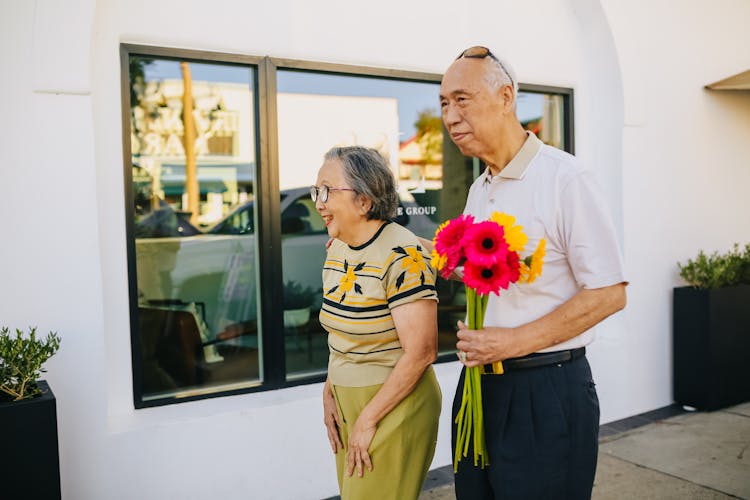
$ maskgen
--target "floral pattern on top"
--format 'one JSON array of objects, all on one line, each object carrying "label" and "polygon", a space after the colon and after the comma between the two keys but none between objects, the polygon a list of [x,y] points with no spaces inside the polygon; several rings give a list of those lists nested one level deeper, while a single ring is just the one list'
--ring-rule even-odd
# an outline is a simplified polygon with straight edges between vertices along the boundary
[{"label": "floral pattern on top", "polygon": [[425,281],[425,277],[424,272],[427,268],[426,263],[422,255],[422,250],[421,246],[417,245],[416,248],[404,248],[400,246],[394,247],[393,251],[404,256],[402,259],[402,268],[405,269],[398,277],[396,281],[396,289],[398,290],[404,282],[407,273],[414,274],[419,273],[421,284],[424,285]]},{"label": "floral pattern on top", "polygon": [[356,272],[361,270],[365,267],[366,263],[362,262],[354,266],[349,264],[348,261],[344,260],[344,273],[339,284],[327,291],[327,296],[339,289],[342,294],[338,302],[341,303],[345,300],[346,293],[354,289],[354,292],[358,294],[362,294],[361,286],[356,281],[357,277]]}]

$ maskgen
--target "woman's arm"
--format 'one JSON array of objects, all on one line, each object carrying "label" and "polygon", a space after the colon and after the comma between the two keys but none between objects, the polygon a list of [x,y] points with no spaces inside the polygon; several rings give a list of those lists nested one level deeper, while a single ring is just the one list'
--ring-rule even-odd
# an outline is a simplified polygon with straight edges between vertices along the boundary
[{"label": "woman's arm", "polygon": [[404,353],[398,361],[381,388],[364,408],[356,421],[349,439],[349,449],[347,457],[347,474],[351,476],[355,468],[359,477],[363,476],[363,466],[371,471],[373,467],[368,451],[379,422],[408,395],[413,391],[425,371],[437,358],[437,302],[430,299],[423,299],[395,307],[391,312]]}]

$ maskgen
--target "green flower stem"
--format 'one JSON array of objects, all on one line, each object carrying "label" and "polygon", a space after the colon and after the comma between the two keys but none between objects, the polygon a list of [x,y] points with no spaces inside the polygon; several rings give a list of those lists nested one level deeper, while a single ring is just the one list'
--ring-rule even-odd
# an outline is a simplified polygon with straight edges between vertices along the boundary
[{"label": "green flower stem", "polygon": [[[462,402],[455,421],[457,425],[456,434],[456,446],[454,458],[454,472],[457,472],[458,464],[462,457],[467,457],[470,440],[472,442],[474,463],[475,467],[480,464],[483,469],[489,463],[483,421],[483,413],[481,383],[481,367],[472,367],[465,370],[464,385],[462,392]],[[472,330],[481,329],[483,326],[488,297],[487,295],[478,295],[474,289],[466,286],[468,328]]]}]

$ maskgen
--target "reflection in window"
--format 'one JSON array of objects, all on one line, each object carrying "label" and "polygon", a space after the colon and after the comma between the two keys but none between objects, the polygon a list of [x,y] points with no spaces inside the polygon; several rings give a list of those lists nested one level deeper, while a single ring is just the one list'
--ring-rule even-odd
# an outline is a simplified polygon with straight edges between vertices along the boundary
[{"label": "reflection in window", "polygon": [[520,91],[517,102],[517,115],[524,128],[533,132],[546,144],[564,150],[566,145],[564,136],[563,107],[564,101],[562,95],[555,94]]},{"label": "reflection in window", "polygon": [[[333,146],[361,145],[378,149],[389,162],[399,185],[400,206],[396,221],[421,236],[431,239],[441,219],[458,215],[464,207],[459,203],[446,203],[442,194],[445,181],[465,200],[467,190],[466,159],[454,152],[448,161],[444,161],[442,125],[438,110],[439,83],[285,70],[279,70],[277,83],[278,93],[279,176],[282,193],[291,193],[289,202],[281,205],[283,281],[284,279],[286,364],[289,379],[326,371],[328,357],[327,337],[318,322],[321,299],[321,270],[325,257],[325,246],[328,236],[323,223],[309,197],[309,186],[314,183],[325,152]],[[441,349],[454,349],[454,330],[448,323],[453,305],[453,283],[441,283],[441,306],[445,312],[441,316]],[[297,319],[291,306],[304,310]],[[445,180],[444,171],[457,176],[452,180]]]},{"label": "reflection in window", "polygon": [[[184,60],[171,57],[129,55],[130,135],[131,162],[127,165],[132,196],[131,213],[138,312],[133,318],[134,376],[137,406],[149,406],[180,398],[264,385],[278,387],[288,381],[320,379],[326,369],[328,357],[327,337],[317,320],[322,300],[321,273],[328,233],[308,193],[326,151],[333,146],[361,145],[378,149],[388,161],[398,183],[399,205],[395,222],[430,240],[440,222],[458,216],[463,210],[469,186],[483,169],[478,159],[464,157],[444,133],[439,110],[439,82],[291,69],[269,69],[270,88],[257,89],[254,65]],[[570,149],[570,117],[565,117],[566,94],[537,90],[519,92],[517,111],[521,123],[548,144],[563,149]],[[456,321],[465,317],[466,299],[462,283],[438,279],[438,347],[443,356],[455,352]],[[279,219],[269,219],[276,207],[262,205],[256,191],[257,157],[270,158],[262,169],[278,169]],[[274,239],[278,233],[281,241],[281,269],[271,268],[265,291],[258,286],[258,262],[278,266],[278,248],[265,246],[275,254],[258,252],[259,237]],[[264,151],[258,151],[256,124],[261,117],[278,126],[266,134],[278,136],[278,151],[273,150],[274,140],[264,141]],[[257,117],[256,100],[268,109],[259,94],[275,100],[277,116]],[[260,336],[260,303],[271,313]],[[275,331],[274,326],[283,316],[283,329]],[[271,294],[280,284],[282,297]]]},{"label": "reflection in window", "polygon": [[[294,200],[305,200],[307,187],[313,184],[324,154],[332,146],[361,145],[378,149],[389,162],[399,185],[400,206],[396,221],[420,236],[431,239],[439,222],[460,215],[463,210],[469,185],[480,172],[479,162],[463,156],[449,140],[445,141],[438,105],[439,83],[424,82],[302,71],[280,70],[277,81],[278,94],[279,176],[282,193],[291,193],[289,202],[282,204],[282,241],[284,293],[290,303],[304,310],[297,319],[291,319],[288,303],[285,312],[286,363],[288,379],[325,371],[328,354],[326,335],[317,320],[320,306],[320,268],[325,257],[326,233],[311,201],[307,209]],[[525,128],[534,132],[545,142],[563,148],[563,99],[561,95],[521,92],[517,110]],[[444,354],[454,352],[456,321],[465,317],[465,293],[461,283],[439,280],[439,351]],[[317,222],[319,230],[312,229]]]},{"label": "reflection in window", "polygon": [[137,355],[141,386],[135,389],[144,401],[206,393],[257,383],[260,379],[256,296],[254,196],[255,146],[249,138],[255,137],[253,68],[244,66],[171,60],[130,55],[130,77],[132,177],[134,198],[133,212],[138,299],[137,334],[141,350]]}]

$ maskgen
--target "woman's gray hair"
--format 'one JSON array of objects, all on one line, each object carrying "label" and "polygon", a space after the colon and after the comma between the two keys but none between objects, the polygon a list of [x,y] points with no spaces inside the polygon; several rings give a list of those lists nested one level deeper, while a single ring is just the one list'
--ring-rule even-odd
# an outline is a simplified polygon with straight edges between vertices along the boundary
[{"label": "woman's gray hair", "polygon": [[325,155],[325,160],[337,159],[342,163],[345,176],[350,186],[359,195],[364,196],[373,203],[367,215],[367,220],[389,220],[395,216],[398,203],[398,198],[394,176],[385,159],[377,150],[358,146],[332,147]]}]

